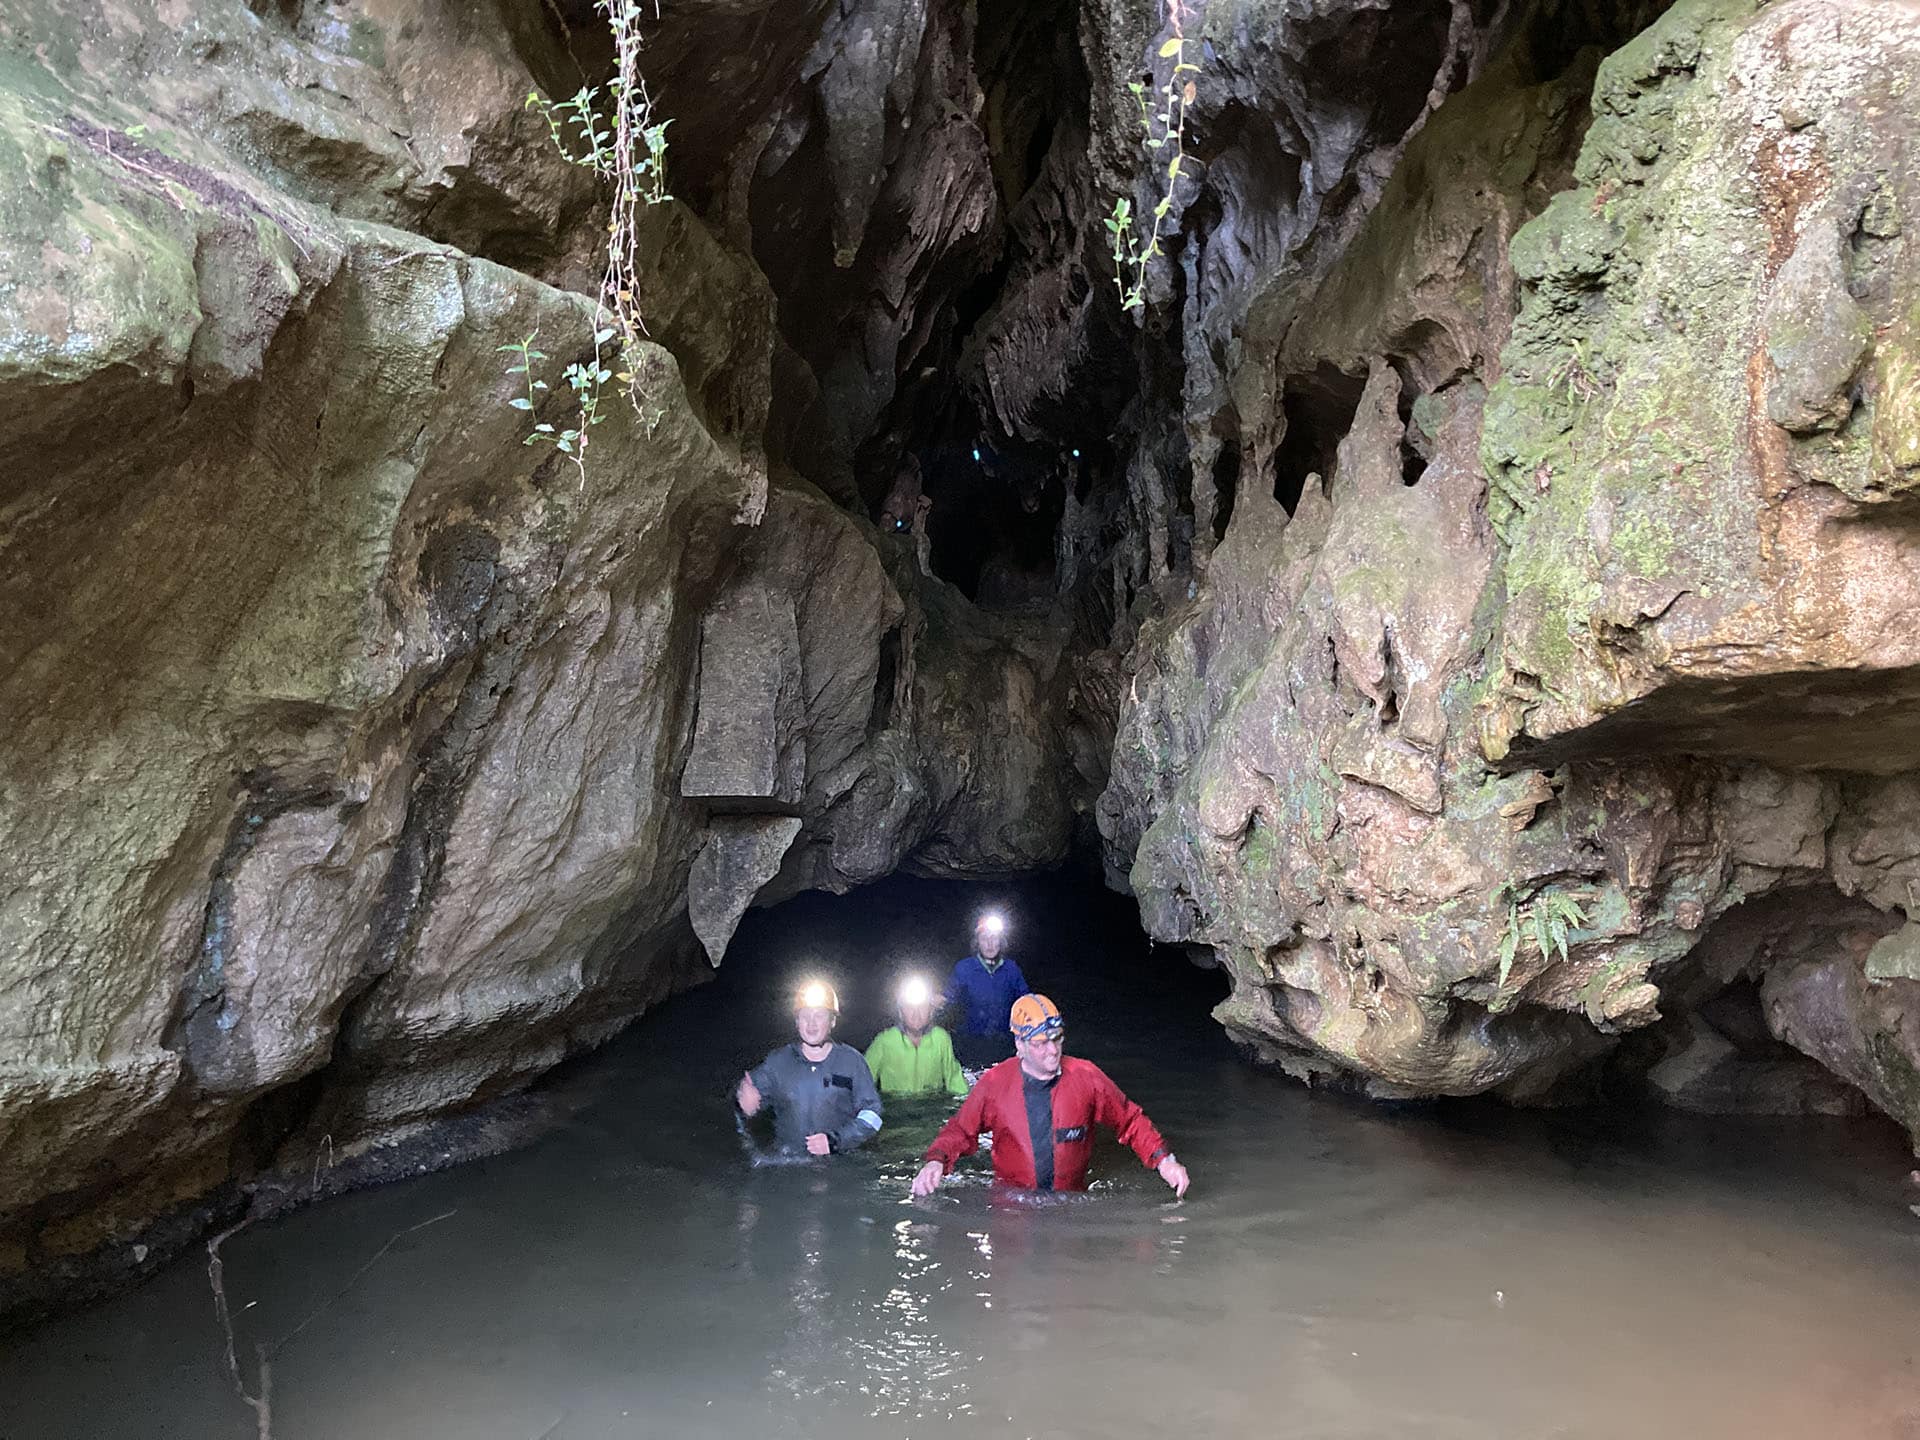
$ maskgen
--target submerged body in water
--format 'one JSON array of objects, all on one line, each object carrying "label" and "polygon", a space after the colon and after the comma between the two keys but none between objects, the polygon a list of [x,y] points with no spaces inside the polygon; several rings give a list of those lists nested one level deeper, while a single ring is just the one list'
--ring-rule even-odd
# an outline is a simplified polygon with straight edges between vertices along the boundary
[{"label": "submerged body in water", "polygon": [[971,1083],[956,1057],[949,1031],[933,1022],[935,994],[923,975],[909,974],[895,994],[897,1023],[881,1031],[868,1046],[864,1056],[882,1094],[891,1097],[920,1096],[942,1093],[965,1097]]},{"label": "submerged body in water", "polygon": [[[1111,1140],[1096,1147],[1091,1190],[1076,1195],[1007,1192],[970,1164],[924,1201],[906,1191],[952,1101],[888,1101],[884,1129],[851,1154],[756,1168],[726,1120],[731,1086],[789,1021],[777,985],[803,960],[905,959],[942,905],[965,924],[964,888],[892,882],[842,901],[813,898],[747,917],[716,983],[673,1002],[563,1080],[568,1122],[532,1148],[320,1205],[236,1235],[222,1250],[239,1357],[251,1380],[259,1345],[271,1364],[274,1440],[634,1440],[638,1437],[868,1437],[1190,1434],[1388,1440],[1614,1440],[1629,1433],[1705,1440],[1906,1439],[1920,1422],[1920,1232],[1906,1209],[1904,1147],[1890,1125],[1518,1113],[1491,1106],[1378,1109],[1247,1069],[1206,1016],[1217,981],[1148,959],[1125,914],[1035,888],[1022,908],[1048,936],[1046,981],[1087,1052],[1150,1112],[1202,1180],[1183,1203]],[[256,1417],[234,1394],[200,1250],[133,1293],[0,1345],[0,1436],[18,1440],[258,1440]],[[878,984],[873,1012],[842,1017],[843,1033],[863,1038],[889,1021]],[[1070,968],[1068,947],[1091,934],[1102,964]]]},{"label": "submerged body in water", "polygon": [[1182,1197],[1190,1178],[1150,1120],[1096,1064],[1064,1055],[1064,1018],[1048,996],[1031,994],[1015,999],[1009,1013],[1017,1057],[994,1066],[981,1077],[956,1115],[946,1123],[929,1147],[911,1188],[917,1198],[932,1195],[959,1161],[977,1147],[984,1131],[1001,1137],[992,1154],[995,1183],[1022,1188],[1069,1191],[1085,1189],[1097,1131],[1104,1126]]},{"label": "submerged body in water", "polygon": [[803,986],[793,997],[795,1040],[770,1052],[736,1087],[737,1114],[748,1119],[765,1109],[772,1111],[775,1142],[779,1150],[819,1157],[859,1148],[881,1130],[883,1102],[864,1058],[856,1048],[836,1042],[831,1035],[839,1017],[839,1001],[832,987],[814,981]]},{"label": "submerged body in water", "polygon": [[954,963],[936,1000],[936,1007],[951,1014],[957,1052],[968,1067],[986,1068],[1012,1053],[1006,1019],[1014,1002],[1029,993],[1028,981],[1020,965],[1007,951],[1007,920],[997,911],[989,910],[976,917],[973,929],[974,950]]}]

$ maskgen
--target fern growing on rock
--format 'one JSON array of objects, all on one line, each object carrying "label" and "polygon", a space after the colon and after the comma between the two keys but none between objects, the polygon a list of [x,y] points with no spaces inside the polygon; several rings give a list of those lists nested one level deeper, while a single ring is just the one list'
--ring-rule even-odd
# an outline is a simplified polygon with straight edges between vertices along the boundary
[{"label": "fern growing on rock", "polygon": [[1499,964],[1494,1011],[1502,1010],[1512,1001],[1506,989],[1514,962],[1530,943],[1545,964],[1556,952],[1562,961],[1566,960],[1573,931],[1586,924],[1587,916],[1580,904],[1570,895],[1550,890],[1523,903],[1509,885],[1501,887],[1508,894],[1506,922],[1499,941]]}]

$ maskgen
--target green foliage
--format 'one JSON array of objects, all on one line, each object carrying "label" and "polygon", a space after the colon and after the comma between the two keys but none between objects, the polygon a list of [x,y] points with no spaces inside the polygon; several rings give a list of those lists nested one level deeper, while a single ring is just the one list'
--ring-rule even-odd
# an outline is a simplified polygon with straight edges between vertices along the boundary
[{"label": "green foliage", "polygon": [[644,125],[638,132],[646,148],[646,155],[637,160],[637,171],[644,178],[643,197],[648,205],[660,204],[671,198],[665,187],[665,161],[667,150],[666,130],[670,119]]},{"label": "green foliage", "polygon": [[[602,328],[594,334],[594,354],[590,359],[569,364],[561,375],[571,392],[577,411],[577,423],[566,427],[537,419],[532,431],[524,437],[523,444],[530,446],[545,444],[570,457],[578,469],[583,487],[586,476],[584,458],[588,443],[588,431],[607,418],[600,408],[600,389],[614,375],[601,360],[600,350],[614,335],[612,328]],[[500,345],[496,349],[515,358],[506,373],[524,377],[525,393],[508,400],[509,405],[537,416],[541,394],[550,390],[550,384],[535,374],[535,363],[552,358],[545,352],[534,347],[539,335],[536,330],[521,341]]]},{"label": "green foliage", "polygon": [[[538,423],[525,444],[549,443],[573,459],[585,482],[584,456],[591,428],[606,418],[599,405],[601,386],[617,379],[643,424],[650,430],[660,413],[643,392],[640,344],[647,332],[636,301],[643,255],[639,221],[647,208],[670,201],[665,174],[670,120],[656,118],[653,101],[639,68],[643,0],[595,0],[595,7],[607,21],[615,52],[616,72],[604,87],[584,87],[567,100],[552,101],[533,90],[525,105],[543,115],[555,146],[569,162],[590,170],[613,186],[607,257],[591,357],[571,364],[562,374],[578,407],[578,421],[571,429]],[[519,360],[508,372],[527,376],[528,393],[509,402],[529,412],[546,384],[533,379],[532,360],[549,358],[533,349],[531,335],[525,342],[499,347]]]},{"label": "green foliage", "polygon": [[[567,160],[604,176],[611,171],[613,135],[601,115],[597,103],[600,92],[599,87],[583,87],[566,101],[550,101],[536,90],[529,92],[525,107],[539,110],[546,122],[554,145]],[[569,127],[577,133],[570,139],[567,132]]]},{"label": "green foliage", "polygon": [[1600,387],[1586,338],[1574,338],[1567,353],[1551,369],[1548,378],[1549,387],[1563,392],[1567,400],[1583,405],[1599,393]]},{"label": "green foliage", "polygon": [[1134,314],[1144,309],[1148,266],[1162,252],[1162,230],[1171,211],[1187,157],[1184,148],[1186,115],[1196,96],[1195,77],[1201,68],[1186,59],[1189,42],[1181,32],[1185,19],[1178,0],[1169,6],[1174,35],[1160,46],[1157,59],[1174,61],[1163,84],[1150,94],[1144,81],[1134,81],[1127,86],[1137,105],[1147,153],[1154,160],[1166,159],[1155,171],[1156,200],[1152,208],[1137,218],[1130,197],[1116,197],[1105,225],[1109,233],[1117,286],[1124,311]]},{"label": "green foliage", "polygon": [[1567,960],[1571,933],[1588,922],[1585,911],[1572,896],[1556,891],[1548,891],[1523,903],[1509,882],[1498,892],[1507,894],[1507,919],[1500,938],[1495,1010],[1502,1009],[1509,998],[1504,995],[1514,961],[1530,945],[1545,963],[1556,951],[1562,961]]},{"label": "green foliage", "polygon": [[[538,110],[546,121],[553,143],[567,161],[593,171],[601,178],[618,182],[623,170],[630,170],[637,181],[637,197],[646,204],[659,204],[671,198],[664,184],[668,120],[653,120],[653,103],[643,81],[637,79],[630,85],[617,77],[606,86],[604,103],[600,87],[584,87],[565,101],[551,101],[536,91],[529,92],[525,107]],[[627,154],[621,153],[623,122],[629,139]],[[602,3],[602,10],[629,9]]]}]

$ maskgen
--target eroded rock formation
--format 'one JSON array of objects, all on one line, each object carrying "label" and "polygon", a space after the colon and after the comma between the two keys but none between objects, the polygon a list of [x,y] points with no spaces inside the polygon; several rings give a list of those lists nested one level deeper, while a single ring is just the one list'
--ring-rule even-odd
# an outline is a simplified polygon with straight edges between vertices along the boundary
[{"label": "eroded rock formation", "polygon": [[[1595,1080],[1610,1053],[1697,1104],[1797,1109],[1831,1081],[1780,1082],[1777,1039],[1812,1057],[1918,1132],[1920,990],[1874,941],[1903,924],[1920,871],[1920,837],[1897,798],[1909,792],[1916,561],[1908,333],[1919,274],[1903,249],[1901,217],[1913,213],[1912,109],[1898,100],[1920,63],[1920,28],[1904,9],[1806,4],[1681,4],[1600,65],[1585,108],[1586,61],[1543,80],[1502,61],[1432,116],[1351,246],[1261,366],[1270,388],[1364,386],[1328,473],[1277,479],[1303,493],[1289,518],[1242,463],[1232,519],[1200,592],[1144,632],[1102,818],[1112,857],[1160,937],[1215,946],[1237,982],[1220,1015],[1234,1033],[1295,1071],[1353,1079],[1376,1094],[1546,1093]],[[1772,1068],[1767,1083],[1684,1086],[1679,1057],[1700,1045]],[[1699,1008],[1733,987],[1757,987],[1753,1036]],[[1667,1018],[1671,1051],[1617,1041]]]},{"label": "eroded rock formation", "polygon": [[[967,602],[882,557],[874,531],[795,475],[771,414],[781,356],[773,293],[754,262],[677,203],[648,212],[643,415],[612,399],[582,464],[521,442],[536,419],[564,419],[559,368],[592,348],[595,236],[605,204],[522,104],[533,78],[563,68],[562,38],[540,6],[243,6],[118,5],[85,24],[33,5],[5,6],[0,295],[0,597],[0,1275],[32,1289],[105,1244],[120,1258],[157,1217],[234,1211],[254,1176],[332,1164],[525,1083],[707,970],[745,904],[788,863],[797,884],[850,885],[908,863],[959,874],[1048,866],[1066,853],[1066,734],[1054,719],[1062,637],[1007,621],[992,639],[947,612]],[[530,338],[552,358],[522,378],[503,349]],[[906,619],[927,632],[901,669]]]}]

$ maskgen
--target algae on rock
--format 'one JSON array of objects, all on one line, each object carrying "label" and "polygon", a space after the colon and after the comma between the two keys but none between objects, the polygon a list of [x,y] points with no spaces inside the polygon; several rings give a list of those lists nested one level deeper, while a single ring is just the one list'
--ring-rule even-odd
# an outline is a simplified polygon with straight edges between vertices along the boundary
[{"label": "algae on rock", "polygon": [[[1102,818],[1111,874],[1124,874],[1157,938],[1212,946],[1236,979],[1219,1017],[1239,1040],[1289,1068],[1392,1095],[1498,1092],[1525,1099],[1596,1084],[1619,1039],[1737,983],[1765,983],[1771,1032],[1814,1056],[1920,1135],[1902,1048],[1919,1012],[1899,980],[1869,978],[1863,959],[1920,866],[1920,834],[1890,808],[1920,757],[1914,713],[1920,530],[1889,500],[1911,483],[1898,406],[1915,269],[1892,218],[1912,210],[1912,109],[1897,102],[1920,76],[1920,25],[1904,12],[1807,1],[1683,0],[1592,73],[1592,118],[1570,176],[1560,169],[1584,117],[1505,60],[1435,112],[1310,310],[1240,361],[1265,394],[1369,370],[1329,477],[1308,476],[1291,517],[1245,485],[1195,599],[1143,628]],[[1503,947],[1510,892],[1584,918],[1560,944]],[[1797,895],[1832,924],[1800,934],[1754,898]],[[1798,1103],[1773,1083],[1720,1085],[1715,1093]],[[1399,409],[1425,468],[1405,473]],[[1499,167],[1532,156],[1534,177]]]}]

